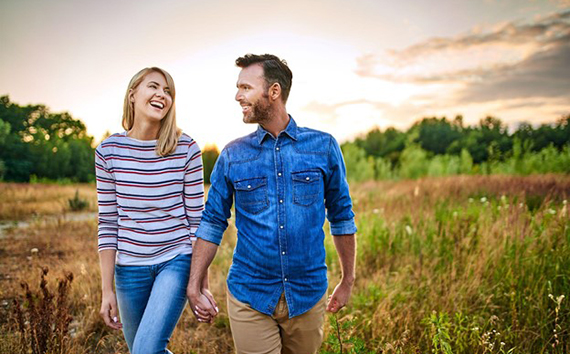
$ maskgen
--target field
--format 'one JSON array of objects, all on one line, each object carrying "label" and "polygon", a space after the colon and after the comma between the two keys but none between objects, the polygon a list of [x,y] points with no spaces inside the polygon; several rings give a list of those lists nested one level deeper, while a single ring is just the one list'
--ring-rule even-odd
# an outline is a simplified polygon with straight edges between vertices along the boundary
[{"label": "field", "polygon": [[[561,175],[538,175],[525,177],[503,176],[460,176],[417,180],[361,183],[351,186],[358,227],[357,279],[350,305],[336,316],[328,315],[322,353],[570,353],[570,212],[567,204],[570,197],[570,177]],[[40,344],[50,353],[128,353],[121,334],[106,329],[99,317],[100,283],[96,246],[95,191],[92,185],[69,186],[0,184],[0,289],[0,353],[39,353]],[[213,325],[198,324],[187,308],[177,327],[169,347],[175,353],[233,353],[233,348],[225,306],[225,279],[235,241],[235,229],[231,223],[210,272],[211,289],[222,311]],[[327,235],[326,243],[331,289],[336,283],[341,273],[332,241]],[[70,213],[67,200],[74,197],[76,189],[89,204],[86,211]],[[44,285],[40,287],[43,266],[48,268]],[[29,284],[28,296],[21,283]],[[25,221],[25,227],[19,227],[15,221]]]}]

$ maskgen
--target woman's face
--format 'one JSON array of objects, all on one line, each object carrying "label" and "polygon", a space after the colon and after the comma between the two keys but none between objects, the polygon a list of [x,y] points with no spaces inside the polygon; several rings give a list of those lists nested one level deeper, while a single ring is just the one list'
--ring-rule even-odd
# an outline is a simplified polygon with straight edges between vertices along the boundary
[{"label": "woman's face", "polygon": [[158,122],[164,118],[172,106],[172,98],[170,95],[170,90],[164,77],[161,73],[153,71],[147,74],[143,80],[135,90],[131,94],[131,100],[134,106],[134,119],[147,119]]}]

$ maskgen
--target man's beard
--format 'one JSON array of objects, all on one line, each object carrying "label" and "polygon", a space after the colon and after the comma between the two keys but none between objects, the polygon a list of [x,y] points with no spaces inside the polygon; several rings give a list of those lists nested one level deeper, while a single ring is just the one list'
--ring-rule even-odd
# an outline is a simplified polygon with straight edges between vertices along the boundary
[{"label": "man's beard", "polygon": [[268,96],[264,96],[257,102],[252,105],[252,114],[243,117],[244,123],[255,123],[262,124],[270,121],[270,106]]}]

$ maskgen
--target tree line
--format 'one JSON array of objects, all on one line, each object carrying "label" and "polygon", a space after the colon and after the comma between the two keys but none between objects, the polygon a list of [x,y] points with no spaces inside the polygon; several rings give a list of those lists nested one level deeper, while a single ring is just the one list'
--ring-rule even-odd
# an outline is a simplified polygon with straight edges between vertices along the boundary
[{"label": "tree line", "polygon": [[[22,106],[10,101],[9,96],[0,96],[0,180],[16,182],[44,181],[49,182],[94,182],[94,138],[88,134],[84,123],[74,118],[68,113],[52,113],[45,105],[37,104]],[[209,184],[209,176],[218,155],[217,147],[208,145],[203,151],[205,178]]]},{"label": "tree line", "polygon": [[[486,117],[474,126],[465,125],[461,115],[449,120],[445,117],[423,118],[404,132],[391,127],[384,130],[376,128],[350,142],[342,144],[349,179],[355,181],[463,174],[485,174],[502,173],[509,174],[554,173],[570,173],[570,115],[565,115],[552,124],[545,124],[535,127],[528,123],[521,123],[512,134],[505,123],[494,117]],[[88,134],[84,124],[67,113],[52,113],[46,106],[41,104],[22,106],[10,101],[9,96],[0,96],[0,180],[20,182],[49,181],[90,182],[94,180],[94,138]],[[209,177],[219,153],[215,146],[203,147],[204,181],[209,184]]]},{"label": "tree line", "polygon": [[400,178],[418,178],[424,176],[439,176],[459,174],[493,174],[570,173],[570,114],[559,118],[554,124],[543,124],[535,128],[530,123],[521,123],[512,134],[507,125],[499,119],[490,116],[480,120],[476,126],[465,126],[462,115],[450,120],[436,117],[424,118],[405,131],[389,128],[383,131],[377,127],[366,134],[342,145],[349,179],[355,181]]}]

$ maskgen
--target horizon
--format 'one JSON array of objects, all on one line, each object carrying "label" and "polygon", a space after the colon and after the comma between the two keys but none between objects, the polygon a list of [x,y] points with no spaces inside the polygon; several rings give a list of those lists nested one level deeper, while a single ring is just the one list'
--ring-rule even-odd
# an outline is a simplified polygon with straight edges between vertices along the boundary
[{"label": "horizon", "polygon": [[6,0],[0,6],[1,42],[4,49],[0,54],[0,96],[7,95],[17,105],[43,104],[53,112],[67,112],[84,123],[97,143],[107,130],[112,134],[121,131],[122,102],[128,81],[141,67],[157,65],[169,71],[176,83],[178,125],[203,147],[214,144],[220,149],[228,142],[255,129],[242,122],[240,106],[233,100],[239,68],[234,66],[234,59],[247,53],[272,53],[287,61],[294,76],[287,110],[300,125],[330,132],[340,142],[351,141],[377,127],[383,131],[390,127],[405,131],[421,118],[463,116],[465,125],[473,126],[488,115],[499,118],[512,130],[524,122],[537,126],[544,123],[552,123],[570,113],[570,0],[480,0],[459,4],[449,0],[434,6],[427,0],[419,0],[398,4],[387,1],[358,0],[346,7],[346,2],[317,0],[267,3],[251,0],[235,4],[229,1],[218,0],[207,3],[171,0],[157,12],[154,3],[133,1],[88,3],[60,0],[47,4],[39,0]]}]

